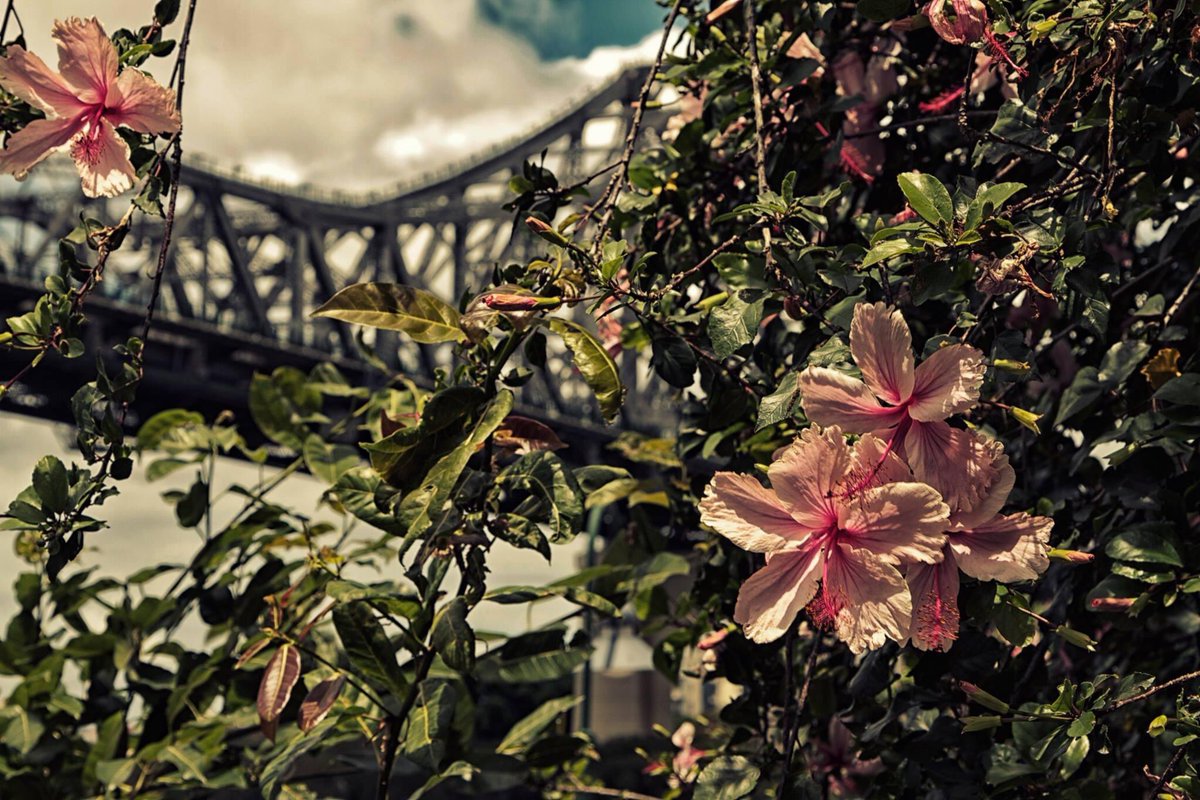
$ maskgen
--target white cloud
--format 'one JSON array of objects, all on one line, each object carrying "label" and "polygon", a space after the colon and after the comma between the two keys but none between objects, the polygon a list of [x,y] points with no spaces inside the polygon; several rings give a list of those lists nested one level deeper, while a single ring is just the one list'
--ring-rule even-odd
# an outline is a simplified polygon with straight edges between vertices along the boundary
[{"label": "white cloud", "polygon": [[[526,42],[479,19],[474,0],[343,0],[333,3],[322,0],[205,0],[198,7],[189,56],[185,103],[185,148],[261,175],[288,182],[307,182],[347,189],[381,187],[465,156],[533,128],[631,61],[652,57],[656,36],[633,48],[599,47],[589,58],[543,63]],[[21,8],[29,45],[54,63],[48,32],[53,19],[73,15],[97,15],[111,31],[119,27],[135,28],[148,21],[151,0],[47,0]],[[147,65],[161,80],[169,74],[170,60],[154,60]]]}]

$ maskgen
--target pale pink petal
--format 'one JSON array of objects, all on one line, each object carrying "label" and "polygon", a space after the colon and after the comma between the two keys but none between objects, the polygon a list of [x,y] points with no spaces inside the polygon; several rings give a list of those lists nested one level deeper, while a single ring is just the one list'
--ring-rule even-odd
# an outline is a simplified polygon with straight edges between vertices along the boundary
[{"label": "pale pink petal", "polygon": [[822,591],[828,605],[838,610],[834,619],[836,633],[855,654],[881,647],[889,638],[900,642],[908,635],[911,620],[912,604],[907,585],[901,573],[893,566],[882,562],[867,552],[843,545],[831,549],[827,557]]},{"label": "pale pink petal", "polygon": [[960,584],[957,564],[952,554],[948,554],[941,563],[932,565],[914,564],[907,569],[906,576],[913,604],[912,623],[910,634],[914,646],[921,650],[948,650],[957,636],[960,620],[957,598]]},{"label": "pale pink petal", "polygon": [[764,643],[776,640],[785,634],[799,613],[812,599],[821,576],[822,550],[818,546],[801,550],[780,552],[773,555],[765,566],[744,583],[739,591],[733,620],[743,625],[745,634],[752,641]]},{"label": "pale pink petal", "polygon": [[972,469],[979,476],[977,480],[981,488],[978,498],[969,507],[961,504],[951,506],[951,528],[971,528],[989,521],[1001,511],[1015,484],[1015,472],[1004,452],[1002,443],[975,432],[962,431],[973,439],[968,469]]},{"label": "pale pink petal", "polygon": [[925,422],[943,420],[955,413],[962,413],[974,407],[978,403],[979,391],[986,369],[982,353],[977,348],[959,344],[940,348],[918,366],[915,374],[916,378],[909,413],[914,420]]},{"label": "pale pink petal", "polygon": [[914,385],[914,360],[911,337],[908,326],[900,312],[889,308],[884,303],[864,304],[856,306],[850,333],[850,347],[855,362],[861,369],[864,381],[880,399],[892,405],[898,405],[910,398]]},{"label": "pale pink petal", "polygon": [[13,174],[19,179],[23,179],[32,167],[69,142],[78,132],[80,124],[77,120],[69,118],[63,119],[37,119],[8,137],[5,149],[0,152],[0,172]]},{"label": "pale pink petal", "polygon": [[843,500],[839,510],[839,525],[849,546],[868,552],[880,560],[892,564],[917,562],[932,563],[941,561],[949,510],[937,491],[924,483],[900,482],[869,489]]},{"label": "pale pink petal", "polygon": [[866,434],[857,441],[852,449],[853,457],[849,477],[843,483],[843,487],[855,488],[859,491],[870,487],[899,482],[911,482],[913,478],[911,470],[888,443],[876,435]]},{"label": "pale pink petal", "polygon": [[689,721],[684,721],[676,730],[672,735],[671,740],[672,744],[677,748],[682,750],[690,748],[694,741],[696,730],[694,724]]},{"label": "pale pink petal", "polygon": [[773,488],[794,518],[811,530],[822,530],[837,520],[833,496],[834,490],[849,468],[851,451],[846,444],[840,429],[835,426],[822,430],[808,428],[770,465],[768,473]]},{"label": "pale pink petal", "polygon": [[741,0],[726,0],[717,7],[710,11],[705,20],[710,25],[714,23],[721,18],[740,5]]},{"label": "pale pink petal", "polygon": [[867,433],[895,426],[905,415],[905,411],[899,408],[882,406],[865,383],[828,368],[810,367],[801,373],[798,381],[802,406],[809,420],[823,426],[839,425],[846,433]]},{"label": "pale pink petal", "polygon": [[917,480],[929,484],[939,491],[950,509],[967,510],[973,509],[986,497],[999,476],[994,459],[986,448],[987,441],[968,431],[952,428],[944,421],[921,423],[913,421],[905,436],[903,444],[907,460]]},{"label": "pale pink petal", "polygon": [[967,531],[951,533],[949,542],[963,572],[976,579],[1009,582],[1033,580],[1048,568],[1048,543],[1053,521],[1049,518],[1020,513],[1015,515],[999,516],[984,524]]},{"label": "pale pink petal", "polygon": [[71,154],[75,161],[82,183],[84,194],[89,197],[115,197],[131,188],[136,174],[129,157],[129,147],[116,133],[112,125],[103,119],[99,125],[86,131],[77,137],[71,148]]},{"label": "pale pink petal", "polygon": [[59,75],[51,70],[40,57],[28,52],[18,45],[9,45],[5,58],[0,58],[0,86],[22,100],[54,117],[74,117],[85,111],[87,107],[76,95],[75,90]]},{"label": "pale pink petal", "polygon": [[90,103],[106,103],[110,86],[117,80],[118,60],[117,51],[97,19],[93,18],[85,20],[73,17],[55,22],[51,34],[58,44],[59,70],[66,81],[76,88],[81,99]]},{"label": "pale pink petal", "polygon": [[161,85],[145,74],[134,68],[127,68],[121,74],[116,83],[114,94],[116,98],[110,96],[105,115],[115,125],[124,125],[142,133],[155,134],[173,134],[180,129],[181,121],[176,106],[175,92]]},{"label": "pale pink petal", "polygon": [[743,549],[753,552],[773,552],[808,536],[809,530],[797,522],[775,492],[766,489],[751,476],[720,472],[714,476],[700,505],[701,522]]}]

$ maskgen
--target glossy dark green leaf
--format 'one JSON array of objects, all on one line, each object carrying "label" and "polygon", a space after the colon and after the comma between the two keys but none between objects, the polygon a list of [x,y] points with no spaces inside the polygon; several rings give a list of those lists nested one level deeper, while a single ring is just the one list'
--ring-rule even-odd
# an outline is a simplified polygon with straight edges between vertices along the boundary
[{"label": "glossy dark green leaf", "polygon": [[459,325],[459,312],[426,290],[397,284],[373,283],[361,283],[344,288],[313,312],[313,316],[334,318],[349,323],[402,332],[416,342],[431,343],[466,341],[467,337]]},{"label": "glossy dark green leaf", "polygon": [[575,365],[595,395],[604,419],[610,422],[615,419],[624,401],[625,389],[615,362],[596,337],[575,323],[559,318],[551,318],[545,322],[549,329],[560,336],[573,355]]}]

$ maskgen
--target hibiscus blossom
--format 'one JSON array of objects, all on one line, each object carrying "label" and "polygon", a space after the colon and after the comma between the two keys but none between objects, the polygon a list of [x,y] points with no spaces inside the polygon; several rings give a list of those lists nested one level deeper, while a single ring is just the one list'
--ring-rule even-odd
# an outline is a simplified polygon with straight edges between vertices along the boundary
[{"label": "hibiscus blossom", "polygon": [[1006,516],[1000,513],[1015,483],[1015,474],[1000,443],[977,434],[963,432],[978,440],[978,450],[984,453],[997,477],[984,496],[971,506],[951,507],[943,560],[935,565],[913,564],[906,571],[913,603],[911,639],[916,647],[923,650],[947,650],[957,635],[959,624],[958,596],[960,571],[978,580],[992,580],[1008,583],[1034,579],[1048,568],[1048,542],[1053,523],[1052,519],[1021,513]]},{"label": "hibiscus blossom", "polygon": [[881,439],[868,434],[849,447],[839,427],[807,429],[768,469],[772,489],[766,489],[753,477],[724,472],[715,475],[700,506],[702,522],[743,549],[765,554],[767,563],[740,588],[734,618],[754,642],[772,642],[786,632],[801,609],[813,602],[811,611],[817,622],[830,625],[855,653],[882,646],[887,638],[903,641],[910,627],[911,597],[899,567],[910,563],[934,563],[942,558],[948,507],[934,488],[913,481],[909,470]]},{"label": "hibiscus blossom", "polygon": [[911,334],[901,314],[882,303],[857,305],[850,332],[850,351],[863,376],[860,380],[828,368],[809,367],[798,378],[802,405],[809,420],[820,425],[838,425],[848,433],[875,433],[891,441],[891,447],[905,456],[918,481],[942,488],[945,498],[953,507],[975,503],[997,477],[980,451],[978,441],[944,422],[949,416],[971,410],[977,403],[986,366],[981,351],[963,344],[943,346],[914,368]]},{"label": "hibiscus blossom", "polygon": [[117,134],[114,126],[122,125],[144,134],[173,134],[181,128],[174,93],[133,67],[118,73],[118,52],[95,17],[89,20],[72,18],[54,23],[51,36],[58,42],[59,72],[52,71],[42,59],[17,45],[8,46],[6,57],[0,58],[0,86],[45,114],[47,118],[35,120],[9,136],[6,148],[0,152],[0,171],[24,178],[31,168],[55,151],[67,146],[81,176],[83,191],[89,197],[113,197],[131,188],[136,174],[129,157],[129,147]]}]

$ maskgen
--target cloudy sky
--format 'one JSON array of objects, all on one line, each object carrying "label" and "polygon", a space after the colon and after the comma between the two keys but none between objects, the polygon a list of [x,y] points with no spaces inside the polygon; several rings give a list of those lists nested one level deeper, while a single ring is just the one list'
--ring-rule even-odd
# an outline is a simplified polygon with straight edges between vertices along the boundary
[{"label": "cloudy sky", "polygon": [[[347,188],[366,188],[388,184],[530,130],[630,61],[645,61],[663,12],[652,0],[253,0],[199,0],[189,57],[185,101],[185,147],[275,178]],[[153,0],[27,0],[18,4],[31,50],[53,54],[48,34],[53,18],[96,15],[110,32],[123,26],[132,29],[148,23]],[[170,72],[170,59],[156,59],[145,66],[163,80]]]},{"label": "cloudy sky", "polygon": [[[535,127],[629,62],[648,60],[663,13],[649,0],[200,0],[189,55],[185,104],[185,148],[273,178],[353,189],[385,186]],[[187,561],[198,544],[194,535],[175,528],[172,511],[158,496],[172,481],[149,485],[137,473],[103,509],[112,529],[92,537],[80,564],[98,566],[104,574],[122,575],[149,563]],[[30,48],[55,63],[48,32],[54,18],[96,15],[111,30],[148,23],[152,0],[26,0],[18,3]],[[0,413],[0,484],[2,505],[27,483],[37,457],[50,452],[70,461],[67,429]],[[536,554],[498,552],[496,582],[541,583],[572,569],[580,548],[562,548],[549,572]],[[311,513],[322,488],[305,476],[282,486],[277,500]],[[0,620],[13,609],[6,588],[22,566],[10,557],[0,559]],[[231,461],[221,466],[218,484],[253,482],[257,468]],[[525,618],[496,606],[482,621],[488,626],[510,629],[524,627]],[[170,73],[167,60],[148,65],[161,80]],[[191,477],[182,476],[173,483],[186,486]]]}]

